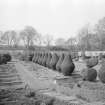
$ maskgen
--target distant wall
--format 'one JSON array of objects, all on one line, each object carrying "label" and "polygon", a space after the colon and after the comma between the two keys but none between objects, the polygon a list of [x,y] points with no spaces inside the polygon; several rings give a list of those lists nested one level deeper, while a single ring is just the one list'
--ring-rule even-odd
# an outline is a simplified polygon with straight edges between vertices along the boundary
[{"label": "distant wall", "polygon": [[[99,56],[101,54],[105,54],[105,51],[85,51],[85,55],[88,56]],[[81,56],[82,52],[78,52],[78,55]]]}]

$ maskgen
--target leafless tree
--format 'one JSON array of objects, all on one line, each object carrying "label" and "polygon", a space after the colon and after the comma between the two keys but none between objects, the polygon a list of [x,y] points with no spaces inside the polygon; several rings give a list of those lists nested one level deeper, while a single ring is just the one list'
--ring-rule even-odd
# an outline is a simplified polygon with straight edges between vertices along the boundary
[{"label": "leafless tree", "polygon": [[103,18],[99,20],[95,27],[95,30],[98,40],[100,50],[101,50],[105,49],[105,17],[103,17]]},{"label": "leafless tree", "polygon": [[64,46],[66,41],[64,41],[66,40],[62,38],[58,38],[55,42],[55,45],[60,46]]},{"label": "leafless tree", "polygon": [[36,37],[38,34],[36,30],[31,26],[26,26],[25,29],[24,29],[20,32],[20,36],[22,40],[23,40],[26,47],[32,46],[31,45],[35,42],[32,42],[38,37]]},{"label": "leafless tree", "polygon": [[6,43],[7,43],[8,46],[12,46],[12,45],[16,44],[16,35],[17,35],[16,31],[12,30],[11,30],[4,32],[5,33],[1,36],[1,40],[2,40]]},{"label": "leafless tree", "polygon": [[90,36],[90,31],[89,33],[90,29],[89,24],[86,25],[79,31],[78,36],[79,44],[81,48],[81,50],[86,51],[84,50],[89,50],[91,47],[89,42]]},{"label": "leafless tree", "polygon": [[51,35],[47,34],[44,39],[43,41],[45,45],[49,47],[52,43],[53,41],[53,37]]},{"label": "leafless tree", "polygon": [[77,41],[76,43],[76,38],[70,38],[66,41],[66,45],[70,47],[71,51],[74,51],[76,47]]}]

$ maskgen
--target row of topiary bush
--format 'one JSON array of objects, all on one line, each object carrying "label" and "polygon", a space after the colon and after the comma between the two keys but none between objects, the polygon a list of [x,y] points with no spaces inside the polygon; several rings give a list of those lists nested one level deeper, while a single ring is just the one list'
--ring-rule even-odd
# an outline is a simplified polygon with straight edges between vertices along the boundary
[{"label": "row of topiary bush", "polygon": [[33,60],[32,61],[41,65],[45,67],[47,67],[51,69],[62,73],[66,76],[67,76],[72,74],[75,68],[75,66],[70,55],[71,54],[67,54],[61,53],[60,55],[56,53],[46,52],[36,52],[34,55]]},{"label": "row of topiary bush", "polygon": [[[48,52],[36,52],[34,55],[33,59],[32,60],[32,61],[45,67],[47,67],[51,69],[62,73],[66,76],[68,76],[72,75],[73,72],[75,68],[75,66],[73,62],[70,54],[62,53],[60,54]],[[86,68],[82,70],[81,75],[83,80],[91,81],[95,81],[98,75],[98,79],[99,78],[101,82],[105,83],[105,63],[102,64],[100,69],[97,73],[97,69],[96,71],[93,67],[97,65],[98,63],[98,58],[96,57],[91,57],[91,58],[86,60]]]},{"label": "row of topiary bush", "polygon": [[12,58],[10,54],[0,54],[0,65],[3,64],[7,64],[7,62],[10,62]]},{"label": "row of topiary bush", "polygon": [[[75,67],[74,63],[72,59],[73,59],[69,53],[59,53],[61,54],[54,52],[48,52],[38,51],[40,52],[35,52],[34,54],[32,53],[28,54],[24,54],[23,58],[25,58],[22,60],[33,61],[35,63],[39,64],[43,66],[51,69],[62,73],[66,76],[68,76],[72,75],[73,71],[74,71]],[[82,70],[81,71],[81,75],[83,80],[91,81],[95,81],[98,75],[99,80],[100,79],[104,84],[105,82],[105,72],[104,67],[105,69],[105,63],[103,63],[98,73],[94,68],[92,68],[98,64],[98,57],[91,57],[86,59],[85,58],[86,68]]]}]

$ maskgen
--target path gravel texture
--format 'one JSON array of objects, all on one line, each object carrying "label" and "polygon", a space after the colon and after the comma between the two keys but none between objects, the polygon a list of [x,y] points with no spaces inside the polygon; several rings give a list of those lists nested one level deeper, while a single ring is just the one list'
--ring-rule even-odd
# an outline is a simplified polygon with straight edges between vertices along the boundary
[{"label": "path gravel texture", "polygon": [[38,78],[28,70],[27,71],[27,67],[23,66],[24,65],[19,62],[18,62],[16,63],[15,64],[16,68],[19,74],[26,85],[28,84],[30,87],[31,88],[35,90],[35,91],[42,90],[47,90],[45,89],[49,90],[47,89],[53,89],[54,87],[54,83],[51,82],[53,81],[47,80],[41,80]]}]

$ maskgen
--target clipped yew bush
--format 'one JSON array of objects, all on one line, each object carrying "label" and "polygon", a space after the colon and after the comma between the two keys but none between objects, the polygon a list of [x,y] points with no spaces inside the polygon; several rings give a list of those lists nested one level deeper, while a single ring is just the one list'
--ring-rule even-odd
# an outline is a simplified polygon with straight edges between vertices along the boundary
[{"label": "clipped yew bush", "polygon": [[47,65],[48,53],[45,53],[43,60],[43,66],[46,67],[47,67]]},{"label": "clipped yew bush", "polygon": [[81,75],[83,79],[83,80],[90,81],[95,81],[97,77],[97,71],[93,68],[86,68],[82,70]]},{"label": "clipped yew bush", "polygon": [[39,57],[40,56],[38,52],[35,60],[36,63],[38,63]]},{"label": "clipped yew bush", "polygon": [[48,53],[48,55],[46,65],[49,69],[50,67],[50,62],[52,57],[51,53]]},{"label": "clipped yew bush", "polygon": [[12,60],[12,58],[10,54],[3,54],[8,62]]},{"label": "clipped yew bush", "polygon": [[64,59],[64,54],[63,52],[60,56],[58,61],[56,65],[56,70],[59,72],[61,72],[61,65]]},{"label": "clipped yew bush", "polygon": [[7,62],[7,59],[3,53],[0,58],[1,60],[1,64],[7,64],[8,60]]},{"label": "clipped yew bush", "polygon": [[98,63],[98,58],[97,57],[93,57],[87,60],[86,61],[86,66],[90,68],[91,68],[97,65]]},{"label": "clipped yew bush", "polygon": [[40,65],[42,65],[43,57],[43,53],[41,53],[40,60]]},{"label": "clipped yew bush", "polygon": [[67,54],[68,55],[65,55],[64,59],[61,65],[61,72],[66,76],[68,76],[72,74],[75,68],[75,66],[72,60],[71,55]]},{"label": "clipped yew bush", "polygon": [[37,55],[37,53],[34,53],[34,55],[32,61],[35,62]]},{"label": "clipped yew bush", "polygon": [[43,51],[42,53],[41,58],[41,65],[43,65],[44,55]]},{"label": "clipped yew bush", "polygon": [[41,64],[41,59],[42,55],[43,54],[39,53],[38,62],[38,64]]},{"label": "clipped yew bush", "polygon": [[10,62],[12,58],[10,54],[0,54],[0,64],[7,64],[7,62]]},{"label": "clipped yew bush", "polygon": [[99,70],[98,75],[99,78],[102,83],[105,83],[105,61],[104,61],[101,66]]},{"label": "clipped yew bush", "polygon": [[56,70],[56,65],[59,59],[58,55],[55,53],[53,53],[52,56],[52,58],[50,62],[50,68],[54,70]]}]

